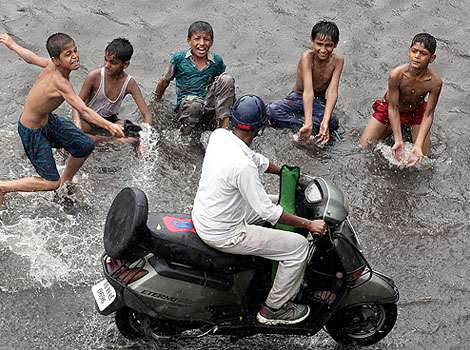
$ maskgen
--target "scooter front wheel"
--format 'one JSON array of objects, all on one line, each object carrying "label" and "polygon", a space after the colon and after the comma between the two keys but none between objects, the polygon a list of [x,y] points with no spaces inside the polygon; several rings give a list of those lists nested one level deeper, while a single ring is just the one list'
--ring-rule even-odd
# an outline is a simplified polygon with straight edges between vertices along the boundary
[{"label": "scooter front wheel", "polygon": [[381,340],[392,330],[397,318],[397,304],[370,304],[356,305],[351,307],[347,307],[337,311],[329,321],[326,326],[326,330],[335,341],[343,345],[354,345],[365,346],[373,344]]}]

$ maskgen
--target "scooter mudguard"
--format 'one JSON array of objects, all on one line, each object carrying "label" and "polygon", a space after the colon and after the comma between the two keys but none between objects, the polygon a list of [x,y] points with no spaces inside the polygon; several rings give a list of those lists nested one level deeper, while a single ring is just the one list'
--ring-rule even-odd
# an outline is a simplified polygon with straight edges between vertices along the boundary
[{"label": "scooter mudguard", "polygon": [[340,302],[338,306],[338,310],[346,306],[350,306],[362,304],[377,304],[396,303],[399,299],[399,292],[393,280],[382,274],[374,271],[370,279],[368,280],[370,275],[366,274],[360,277],[356,282],[357,287],[353,287]]}]

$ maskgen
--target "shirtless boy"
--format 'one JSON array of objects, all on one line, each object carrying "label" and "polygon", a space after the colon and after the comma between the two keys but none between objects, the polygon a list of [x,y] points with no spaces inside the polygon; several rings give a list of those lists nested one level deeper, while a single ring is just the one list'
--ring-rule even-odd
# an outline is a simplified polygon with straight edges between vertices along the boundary
[{"label": "shirtless boy", "polygon": [[326,143],[330,138],[330,130],[338,130],[338,121],[333,111],[337,100],[339,83],[344,63],[344,59],[333,52],[339,42],[339,30],[335,23],[326,21],[320,21],[313,26],[311,34],[311,50],[304,51],[297,65],[296,82],[291,93],[284,99],[270,103],[267,107],[267,112],[272,125],[282,127],[299,128],[299,141],[309,142],[314,127],[320,131],[317,137],[319,142]]},{"label": "shirtless boy", "polygon": [[[17,44],[8,34],[0,34],[0,42],[20,56],[26,62],[44,68],[31,89],[26,99],[23,112],[18,121],[18,131],[27,156],[39,175],[10,181],[0,181],[0,206],[3,202],[5,193],[12,192],[27,192],[55,190],[71,179],[94,149],[93,141],[74,125],[71,121],[51,113],[65,100],[91,122],[108,130],[112,134],[119,137],[124,136],[121,126],[116,125],[105,120],[87,106],[75,93],[69,80],[70,73],[80,67],[78,50],[72,38],[64,33],[55,33],[48,38],[46,46],[49,53],[50,59],[39,56]],[[51,147],[58,147],[66,149],[71,155],[68,159],[63,174],[59,176],[53,156]]]},{"label": "shirtless boy", "polygon": [[[105,50],[103,67],[92,71],[88,74],[84,82],[79,95],[84,102],[92,109],[109,122],[123,125],[123,120],[119,119],[118,116],[122,102],[127,94],[131,94],[144,119],[144,123],[150,125],[152,120],[152,116],[150,111],[146,104],[140,89],[133,77],[127,74],[124,70],[129,66],[133,51],[133,47],[127,39],[123,38],[117,38],[110,42]],[[117,139],[111,136],[94,135],[94,132],[99,130],[96,125],[89,123],[81,118],[79,112],[74,109],[72,113],[74,122],[77,126],[89,135],[95,142],[110,141],[117,141],[134,143],[137,139],[128,137]]]},{"label": "shirtless boy", "polygon": [[[442,80],[437,74],[430,70],[427,66],[435,60],[436,41],[434,37],[427,33],[420,33],[414,37],[408,50],[408,57],[409,63],[398,66],[391,71],[388,80],[388,90],[382,101],[377,99],[373,105],[374,113],[362,135],[360,141],[361,147],[367,147],[374,141],[381,139],[393,131],[394,143],[392,147],[392,154],[397,161],[406,161],[409,166],[413,166],[422,159],[423,155],[429,155],[431,150],[430,131],[433,120],[435,108],[437,104],[442,86]],[[401,130],[401,125],[407,125],[411,127],[413,145],[411,156],[408,160],[403,160],[404,145]]]}]

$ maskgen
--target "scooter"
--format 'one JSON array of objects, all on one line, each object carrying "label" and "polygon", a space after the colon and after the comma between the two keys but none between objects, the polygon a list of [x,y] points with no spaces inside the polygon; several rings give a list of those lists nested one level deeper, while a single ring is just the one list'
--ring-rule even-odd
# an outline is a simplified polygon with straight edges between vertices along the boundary
[{"label": "scooter", "polygon": [[348,217],[348,203],[341,191],[326,179],[318,177],[301,176],[296,189],[296,210],[299,216],[309,219],[322,219],[329,225],[325,234],[320,240],[306,231],[286,232],[286,234],[303,234],[309,241],[308,263],[301,289],[295,301],[309,305],[311,310],[309,317],[300,324],[269,326],[258,323],[255,316],[271,288],[273,275],[272,262],[258,257],[227,254],[208,247],[198,236],[188,214],[163,213],[148,213],[148,201],[144,192],[136,188],[124,188],[115,198],[108,213],[104,233],[105,252],[101,259],[105,279],[92,287],[97,309],[103,315],[115,314],[115,323],[121,334],[130,339],[146,337],[162,341],[188,337],[200,337],[216,334],[230,335],[233,340],[260,333],[268,333],[311,336],[324,328],[336,342],[345,345],[353,344],[363,346],[373,344],[384,338],[392,329],[396,321],[399,292],[392,279],[372,269],[362,253],[357,235]]}]

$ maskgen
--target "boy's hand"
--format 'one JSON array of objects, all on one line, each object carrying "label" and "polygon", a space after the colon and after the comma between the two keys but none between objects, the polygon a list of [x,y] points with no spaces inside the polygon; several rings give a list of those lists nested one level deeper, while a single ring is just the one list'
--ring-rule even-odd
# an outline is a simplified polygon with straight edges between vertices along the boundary
[{"label": "boy's hand", "polygon": [[12,49],[12,47],[15,43],[15,42],[8,34],[4,33],[2,34],[0,34],[0,43],[3,43],[7,48]]},{"label": "boy's hand", "polygon": [[423,153],[421,147],[415,145],[412,149],[409,157],[407,161],[407,166],[409,166],[410,167],[415,165],[422,160],[423,156]]},{"label": "boy's hand", "polygon": [[122,125],[111,123],[110,122],[107,130],[111,133],[112,136],[119,138],[125,137]]},{"label": "boy's hand", "polygon": [[328,124],[324,124],[323,121],[320,126],[319,133],[320,134],[316,135],[317,139],[317,142],[323,143],[327,143],[329,141],[330,137],[329,128]]},{"label": "boy's hand", "polygon": [[304,124],[302,128],[299,130],[298,135],[298,140],[302,142],[309,143],[312,132],[312,126],[310,125],[306,125]]},{"label": "boy's hand", "polygon": [[401,162],[403,157],[404,151],[404,144],[402,140],[397,140],[399,141],[395,141],[394,145],[392,147],[392,155],[396,161]]}]

